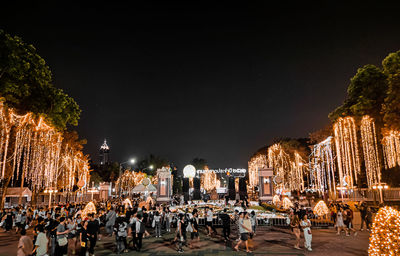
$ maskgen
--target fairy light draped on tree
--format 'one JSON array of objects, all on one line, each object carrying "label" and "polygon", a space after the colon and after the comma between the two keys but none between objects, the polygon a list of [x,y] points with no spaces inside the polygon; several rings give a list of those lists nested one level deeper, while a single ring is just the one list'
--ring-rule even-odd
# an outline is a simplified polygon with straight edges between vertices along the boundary
[{"label": "fairy light draped on tree", "polygon": [[31,188],[35,190],[48,187],[67,188],[70,192],[77,178],[88,181],[90,172],[87,156],[84,156],[81,151],[73,149],[67,142],[63,141],[63,135],[53,127],[47,124],[42,117],[35,118],[31,112],[24,115],[17,115],[13,109],[7,108],[0,102],[0,126],[1,130],[0,139],[1,147],[0,145],[1,172],[0,181],[10,177],[12,182],[18,179],[28,182]]},{"label": "fairy light draped on tree", "polygon": [[279,185],[281,189],[296,190],[304,190],[303,174],[303,170],[305,161],[301,157],[296,151],[294,154],[294,160],[292,160],[289,154],[285,152],[280,144],[275,144],[268,148],[268,167],[273,168],[275,175],[280,178],[283,182]]},{"label": "fairy light draped on tree", "polygon": [[282,201],[282,206],[284,209],[288,209],[293,207],[294,206],[290,199],[287,197],[285,197]]},{"label": "fairy light draped on tree", "polygon": [[248,163],[249,179],[249,183],[250,187],[253,187],[258,186],[259,180],[259,175],[258,177],[259,170],[267,167],[267,158],[266,154],[262,154],[260,153],[255,156],[252,157]]},{"label": "fairy light draped on tree", "polygon": [[215,173],[211,171],[206,171],[205,173],[201,174],[200,181],[201,179],[201,185],[205,190],[210,191],[216,188],[217,188],[217,181],[218,181],[216,173]]},{"label": "fairy light draped on tree", "polygon": [[128,170],[126,170],[120,178],[119,177],[116,183],[116,187],[117,187],[125,191],[130,191],[136,186],[142,183],[143,179],[147,177],[147,176],[145,173],[141,172],[136,172]]},{"label": "fairy light draped on tree", "polygon": [[333,137],[331,136],[323,141],[313,146],[313,149],[311,154],[310,163],[311,169],[310,174],[311,184],[311,188],[318,191],[324,192],[328,190],[332,193],[336,192],[335,176],[336,168],[334,160],[333,143]]},{"label": "fairy light draped on tree", "polygon": [[330,213],[329,209],[326,204],[323,200],[322,200],[318,202],[315,206],[313,211],[319,216],[323,216],[328,214]]},{"label": "fairy light draped on tree", "polygon": [[272,201],[274,205],[279,205],[281,202],[279,195],[274,195],[273,200]]},{"label": "fairy light draped on tree", "polygon": [[380,208],[374,219],[370,236],[370,240],[368,252],[370,256],[393,255],[400,255],[400,213],[396,210],[390,207],[386,207]]},{"label": "fairy light draped on tree", "polygon": [[88,203],[82,211],[81,215],[82,219],[84,219],[88,217],[88,214],[92,213],[96,213],[96,208],[93,202],[92,201]]},{"label": "fairy light draped on tree", "polygon": [[375,123],[373,119],[367,115],[362,118],[361,123],[361,134],[363,151],[368,187],[371,188],[375,184],[380,183],[381,177],[381,165],[379,160],[378,151],[378,144],[375,127]]},{"label": "fairy light draped on tree", "polygon": [[387,135],[383,137],[382,143],[384,156],[385,164],[386,168],[392,168],[396,166],[400,166],[400,132],[398,131],[389,131]]},{"label": "fairy light draped on tree", "polygon": [[337,156],[340,186],[344,186],[343,179],[345,176],[350,177],[350,184],[347,184],[348,186],[353,187],[354,182],[357,182],[357,176],[360,172],[361,168],[360,159],[358,149],[357,137],[356,130],[356,126],[354,118],[350,117],[346,117],[344,118],[339,118],[333,127],[335,138],[336,152]]}]

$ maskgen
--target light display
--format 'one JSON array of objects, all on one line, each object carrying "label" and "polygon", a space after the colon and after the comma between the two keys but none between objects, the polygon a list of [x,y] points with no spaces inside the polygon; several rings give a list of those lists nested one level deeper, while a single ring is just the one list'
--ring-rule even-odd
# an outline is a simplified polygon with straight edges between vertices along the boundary
[{"label": "light display", "polygon": [[127,191],[129,192],[136,186],[142,183],[143,181],[147,176],[145,173],[141,172],[136,172],[128,170],[126,170],[121,177],[119,177],[116,183],[116,187],[117,187],[123,191]]},{"label": "light display", "polygon": [[285,197],[282,201],[282,207],[285,209],[289,209],[293,207],[294,206],[290,199],[287,197]]},{"label": "light display", "polygon": [[[335,142],[338,166],[340,185],[342,187],[344,186],[353,187],[353,184],[357,182],[357,177],[360,172],[361,168],[360,157],[359,157],[357,137],[356,130],[356,126],[354,118],[350,117],[343,118],[339,118],[333,127],[335,138]],[[350,181],[349,184],[344,184],[344,177],[346,176],[350,177]]]},{"label": "light display", "polygon": [[13,181],[19,179],[27,181],[33,190],[38,190],[49,187],[64,188],[65,193],[71,191],[76,179],[81,179],[87,182],[89,179],[89,166],[87,156],[84,156],[77,146],[64,139],[62,134],[53,127],[47,124],[42,117],[36,118],[31,112],[24,115],[17,115],[13,109],[7,108],[0,102],[0,158],[2,161],[0,165],[1,172],[0,181],[9,178]]},{"label": "light display", "polygon": [[[218,182],[217,184],[218,179],[217,178],[217,174],[214,172],[206,172],[202,173],[200,178],[201,184],[201,185],[206,191],[210,191],[217,188]],[[208,168],[206,167],[205,169],[207,170]]]},{"label": "light display", "polygon": [[370,236],[370,240],[368,252],[370,256],[395,255],[400,255],[400,213],[396,210],[390,207],[384,207],[379,210],[374,219]]},{"label": "light display", "polygon": [[273,168],[276,180],[281,180],[282,182],[276,185],[281,189],[292,190],[304,190],[303,173],[304,164],[305,162],[297,152],[294,153],[294,160],[292,160],[289,154],[285,152],[280,144],[275,144],[268,148],[268,167]]},{"label": "light display", "polygon": [[92,213],[96,213],[96,208],[93,202],[92,201],[88,203],[82,211],[81,215],[82,219],[84,219],[88,217],[88,214]]},{"label": "light display", "polygon": [[279,195],[274,195],[273,200],[272,201],[274,205],[279,205],[281,202]]},{"label": "light display", "polygon": [[368,187],[372,189],[372,185],[380,183],[381,179],[381,165],[379,160],[378,151],[378,143],[376,135],[375,124],[374,120],[368,116],[364,116],[361,121],[361,134],[363,151]]},{"label": "light display", "polygon": [[250,187],[255,188],[253,187],[258,186],[259,180],[258,174],[259,170],[267,167],[267,158],[266,154],[262,154],[260,153],[255,156],[252,157],[248,163],[249,177],[249,183]]},{"label": "light display", "polygon": [[133,208],[131,200],[128,198],[126,198],[123,202],[123,204],[125,208],[126,209],[130,207],[131,208]]},{"label": "light display", "polygon": [[310,183],[312,189],[322,192],[329,191],[334,194],[336,193],[336,189],[335,176],[336,168],[334,160],[333,143],[333,137],[331,136],[323,141],[313,146],[313,147],[310,159]]},{"label": "light display", "polygon": [[387,135],[383,137],[382,144],[383,148],[384,158],[386,168],[392,168],[396,166],[400,166],[400,133],[399,131],[395,131],[391,130],[393,131],[389,131]]},{"label": "light display", "polygon": [[323,200],[322,200],[318,202],[315,206],[313,210],[315,214],[316,213],[319,216],[324,216],[330,213],[330,212],[326,204]]}]

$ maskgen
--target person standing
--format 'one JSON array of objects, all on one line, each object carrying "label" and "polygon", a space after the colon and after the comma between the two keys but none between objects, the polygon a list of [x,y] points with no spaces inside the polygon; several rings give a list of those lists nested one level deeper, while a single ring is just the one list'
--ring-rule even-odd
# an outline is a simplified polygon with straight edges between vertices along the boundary
[{"label": "person standing", "polygon": [[183,253],[183,245],[185,244],[186,238],[186,230],[185,219],[185,215],[181,214],[180,213],[177,225],[177,231],[176,229],[177,235],[177,237],[179,241],[178,246],[178,250],[176,250],[180,253]]},{"label": "person standing", "polygon": [[345,226],[343,218],[343,212],[340,207],[337,212],[336,223],[335,225],[337,229],[337,235],[341,235],[340,234],[343,229],[346,233],[347,234],[346,226]]},{"label": "person standing", "polygon": [[[128,225],[123,217],[122,218],[121,216],[117,218],[114,230],[115,230],[116,235],[117,249],[117,254],[119,254],[124,250],[124,252],[128,252],[127,247],[127,231]],[[124,249],[122,249],[123,245],[124,247]]]},{"label": "person standing", "polygon": [[234,248],[237,251],[239,251],[239,246],[244,242],[246,247],[246,251],[247,253],[251,253],[251,252],[248,247],[248,234],[252,232],[251,227],[246,227],[248,226],[244,225],[245,217],[246,212],[242,212],[241,214],[240,212],[239,222],[238,220],[239,226],[240,240]]},{"label": "person standing", "polygon": [[97,240],[97,236],[99,229],[99,225],[98,221],[94,218],[94,213],[90,213],[89,216],[89,220],[87,226],[87,232],[89,239],[90,243],[89,252],[90,255],[94,255],[94,250]]},{"label": "person standing", "polygon": [[300,249],[300,238],[301,234],[300,227],[300,221],[298,215],[292,215],[292,219],[290,224],[292,229],[293,234],[295,235],[296,241],[294,248],[296,249]]},{"label": "person standing", "polygon": [[156,237],[160,238],[161,236],[161,217],[158,211],[155,211],[155,214],[153,218],[154,225],[155,231],[155,237]]},{"label": "person standing", "polygon": [[[361,223],[360,231],[363,231],[364,224],[366,224],[367,208],[367,206],[365,202],[362,202],[360,206]],[[368,227],[365,228],[368,229]]]},{"label": "person standing", "polygon": [[213,213],[211,209],[211,208],[208,207],[205,209],[206,213],[206,225],[208,229],[208,234],[206,235],[211,236],[214,231],[215,235],[217,233],[214,227],[213,226]]},{"label": "person standing", "polygon": [[312,251],[311,245],[312,239],[311,227],[311,223],[309,219],[308,221],[307,215],[304,215],[303,219],[300,224],[303,229],[305,241],[304,245],[305,247],[308,251]]},{"label": "person standing", "polygon": [[191,242],[190,247],[193,248],[196,242],[196,245],[200,240],[198,229],[198,211],[196,210],[194,210],[191,217],[189,225],[191,225],[192,229],[191,236]]},{"label": "person standing", "polygon": [[69,232],[69,231],[65,226],[65,217],[60,217],[60,222],[57,227],[56,229],[57,241],[55,255],[58,256],[66,255],[67,254],[68,244],[67,235]]},{"label": "person standing", "polygon": [[32,254],[33,247],[33,243],[31,238],[30,237],[26,235],[26,231],[27,230],[23,229],[19,232],[21,233],[20,241],[19,239],[18,245],[17,256],[28,256]]},{"label": "person standing", "polygon": [[227,210],[226,207],[221,215],[219,216],[222,221],[223,231],[223,235],[225,243],[226,242],[229,240],[230,232],[230,225],[231,219],[229,215],[227,214]]},{"label": "person standing", "polygon": [[80,241],[81,247],[79,255],[82,256],[86,256],[86,254],[88,247],[88,243],[89,239],[87,231],[87,227],[88,223],[87,221],[82,221],[80,225],[81,225],[81,229],[79,233],[80,235]]},{"label": "person standing", "polygon": [[43,225],[39,225],[38,224],[37,229],[38,234],[35,243],[35,248],[32,253],[36,253],[36,256],[43,256],[47,254],[48,244],[48,238],[47,238],[45,233],[44,232],[44,227]]},{"label": "person standing", "polygon": [[254,235],[255,236],[256,229],[257,223],[257,219],[254,209],[251,213],[250,218],[252,228],[252,232],[250,236],[252,239]]},{"label": "person standing", "polygon": [[116,212],[115,212],[113,207],[111,207],[110,211],[107,213],[106,218],[106,223],[105,228],[106,226],[106,232],[110,235],[108,236],[112,236],[113,230],[113,228],[115,224],[116,216]]},{"label": "person standing", "polygon": [[136,245],[137,251],[140,251],[142,247],[142,241],[143,235],[145,232],[145,224],[143,222],[143,216],[138,214],[137,216],[136,223],[136,227],[137,243]]}]

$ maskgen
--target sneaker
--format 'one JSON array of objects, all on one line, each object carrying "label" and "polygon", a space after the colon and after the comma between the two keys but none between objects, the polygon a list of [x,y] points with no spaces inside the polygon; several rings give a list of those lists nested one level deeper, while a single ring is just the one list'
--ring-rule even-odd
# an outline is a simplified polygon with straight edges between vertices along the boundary
[{"label": "sneaker", "polygon": [[312,248],[308,248],[307,247],[308,251],[312,251]]},{"label": "sneaker", "polygon": [[357,236],[359,234],[356,232],[355,231],[354,236]]}]

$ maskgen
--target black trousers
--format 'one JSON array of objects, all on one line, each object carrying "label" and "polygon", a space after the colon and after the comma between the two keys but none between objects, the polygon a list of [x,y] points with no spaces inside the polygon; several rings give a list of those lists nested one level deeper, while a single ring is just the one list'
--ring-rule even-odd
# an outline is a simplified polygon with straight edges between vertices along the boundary
[{"label": "black trousers", "polygon": [[142,243],[143,233],[137,233],[137,237],[136,246],[138,251],[140,251],[142,247]]},{"label": "black trousers", "polygon": [[231,229],[230,231],[230,226],[223,226],[223,235],[224,239],[228,240],[230,235]]},{"label": "black trousers", "polygon": [[132,243],[134,248],[136,248],[137,244],[137,242],[136,233],[132,232],[132,239],[133,240],[129,241],[128,247],[130,244],[131,243]]},{"label": "black trousers", "polygon": [[95,234],[94,237],[90,236],[89,239],[90,243],[89,252],[90,254],[94,254],[94,250],[97,240],[97,234]]}]

